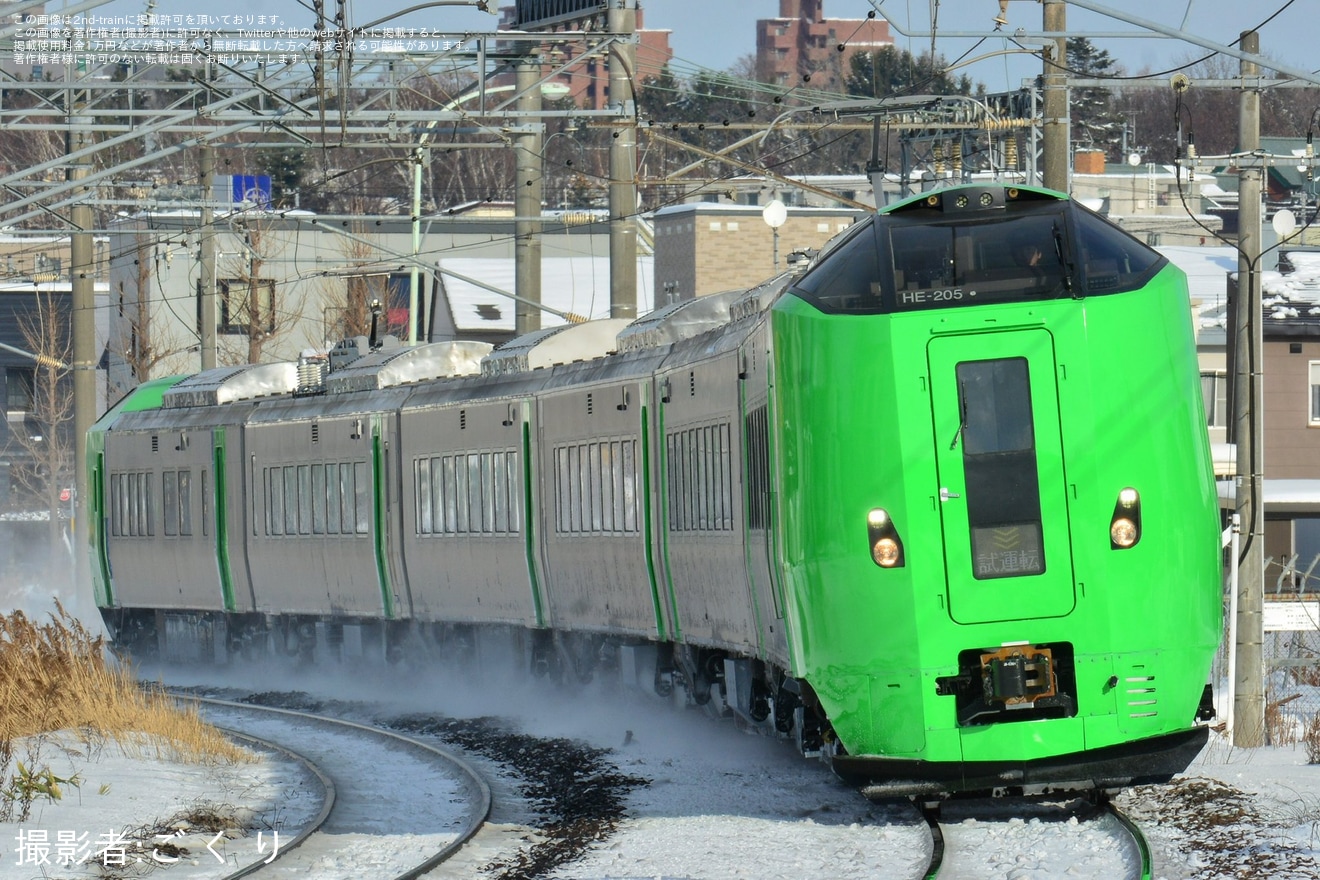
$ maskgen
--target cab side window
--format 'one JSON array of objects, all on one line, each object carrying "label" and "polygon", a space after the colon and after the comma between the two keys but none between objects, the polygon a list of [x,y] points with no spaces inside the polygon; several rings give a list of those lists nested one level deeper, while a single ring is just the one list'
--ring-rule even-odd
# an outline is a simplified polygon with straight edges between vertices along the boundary
[{"label": "cab side window", "polygon": [[1145,284],[1166,261],[1161,255],[1121,230],[1111,225],[1088,211],[1079,209],[1076,214],[1079,244],[1079,255],[1086,294],[1116,293],[1135,289]]},{"label": "cab side window", "polygon": [[857,225],[847,239],[821,256],[821,261],[794,286],[825,311],[873,313],[880,309],[881,285],[873,222],[868,221]]}]

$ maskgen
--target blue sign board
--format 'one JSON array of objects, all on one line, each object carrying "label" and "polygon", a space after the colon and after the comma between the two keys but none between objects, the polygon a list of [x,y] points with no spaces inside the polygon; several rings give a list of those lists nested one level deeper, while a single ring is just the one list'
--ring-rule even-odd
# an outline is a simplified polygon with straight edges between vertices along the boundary
[{"label": "blue sign board", "polygon": [[247,202],[260,209],[269,210],[272,206],[272,183],[270,175],[232,175],[232,193],[234,203]]}]

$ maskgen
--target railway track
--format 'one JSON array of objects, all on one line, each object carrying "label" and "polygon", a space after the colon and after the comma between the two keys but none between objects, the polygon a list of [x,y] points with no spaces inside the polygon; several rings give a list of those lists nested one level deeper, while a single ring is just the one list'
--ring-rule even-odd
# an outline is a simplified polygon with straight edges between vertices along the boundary
[{"label": "railway track", "polygon": [[256,875],[263,880],[333,873],[340,875],[412,880],[432,870],[450,858],[483,827],[491,807],[490,787],[472,767],[449,751],[401,734],[349,721],[295,710],[239,703],[176,692],[177,697],[195,702],[206,720],[242,738],[296,757],[318,777],[327,797],[319,815],[294,838],[262,853],[253,848],[249,861],[223,879],[230,880]]},{"label": "railway track", "polygon": [[1034,876],[1034,872],[1060,873],[1066,868],[1068,876],[1152,880],[1151,851],[1139,827],[1105,796],[1063,802],[1023,800],[1001,801],[952,801],[917,806],[929,828],[932,842],[930,859],[922,876],[927,880],[958,880],[1004,876]]},{"label": "railway track", "polygon": [[[690,794],[635,812],[624,805],[626,793],[651,782],[619,771],[618,758],[582,743],[515,732],[487,718],[463,719],[430,714],[392,715],[371,704],[324,701],[299,692],[265,692],[242,698],[283,708],[362,719],[457,750],[475,761],[500,789],[501,812],[455,857],[428,876],[464,878],[482,874],[507,880],[544,877],[558,871],[569,877],[682,875],[703,871],[702,851],[715,857],[715,865],[703,876],[722,877],[730,860],[723,851],[757,836],[759,806],[739,795],[722,800],[708,783],[696,782],[703,826],[712,815],[725,817],[726,836],[717,844],[696,836],[697,826],[687,827],[698,802]],[[1038,799],[950,800],[924,815],[934,845],[926,865],[921,830],[907,801],[872,802],[874,810],[849,814],[844,801],[808,810],[811,822],[774,821],[774,843],[792,852],[834,852],[841,861],[800,857],[776,877],[871,877],[866,866],[883,866],[880,877],[961,880],[969,878],[1067,876],[1103,880],[1152,876],[1149,852],[1138,828],[1107,801],[1077,798],[1060,803]],[[691,755],[665,759],[658,780],[661,798],[686,782],[668,772],[682,773]],[[741,786],[745,767],[735,771],[721,763],[715,774]],[[630,769],[658,769],[631,751]],[[217,706],[252,712],[256,706],[221,702]],[[663,823],[671,826],[661,841],[649,836]],[[407,874],[380,870],[369,874],[381,878]],[[693,850],[686,859],[673,852],[674,847]],[[796,816],[802,806],[780,805]],[[770,773],[784,786],[783,772]]]}]

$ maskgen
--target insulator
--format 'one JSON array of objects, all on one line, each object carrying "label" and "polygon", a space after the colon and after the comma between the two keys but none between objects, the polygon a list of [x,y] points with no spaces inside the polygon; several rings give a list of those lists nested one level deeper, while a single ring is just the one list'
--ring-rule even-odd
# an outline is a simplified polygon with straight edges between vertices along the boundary
[{"label": "insulator", "polygon": [[1012,170],[1017,170],[1018,166],[1018,147],[1016,134],[1004,139],[1004,162],[1007,169]]},{"label": "insulator", "polygon": [[299,360],[297,372],[298,378],[298,388],[306,392],[317,390],[324,388],[326,375],[328,371],[328,358],[308,358],[304,357]]},{"label": "insulator", "polygon": [[934,170],[937,175],[941,174],[945,171],[944,164],[944,152],[942,143],[936,142],[933,147],[934,165]]}]

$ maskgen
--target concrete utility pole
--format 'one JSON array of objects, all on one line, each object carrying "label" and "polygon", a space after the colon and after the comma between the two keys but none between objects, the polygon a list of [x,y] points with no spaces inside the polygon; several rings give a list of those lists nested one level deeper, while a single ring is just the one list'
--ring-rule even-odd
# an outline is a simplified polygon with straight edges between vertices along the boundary
[{"label": "concrete utility pole", "polygon": [[635,215],[637,210],[636,115],[635,96],[635,41],[637,0],[615,0],[609,6],[607,26],[610,32],[620,37],[620,41],[611,44],[609,55],[609,102],[619,115],[609,154],[609,238],[611,285],[611,317],[631,319],[637,317],[637,284],[636,280],[637,230]]},{"label": "concrete utility pole", "polygon": [[[1263,408],[1261,279],[1260,274],[1263,166],[1261,158],[1244,158],[1239,173],[1239,266],[1235,314],[1234,437],[1237,459],[1236,508],[1248,540],[1239,571],[1236,656],[1233,738],[1238,747],[1264,746],[1263,594],[1264,578]],[[1243,59],[1239,65],[1242,82],[1239,122],[1239,151],[1245,154],[1260,151],[1259,106],[1259,64]],[[1259,34],[1244,31],[1240,43],[1243,53],[1259,54]]]},{"label": "concrete utility pole", "polygon": [[[1068,99],[1066,39],[1061,36],[1054,40],[1053,51],[1045,56],[1043,69],[1042,186],[1066,193],[1069,187],[1069,146],[1070,128]],[[1062,0],[1043,0],[1043,28],[1046,33],[1063,33],[1066,29],[1066,3]]]},{"label": "concrete utility pole", "polygon": [[421,235],[421,217],[423,178],[423,171],[429,163],[429,151],[423,146],[419,146],[412,154],[413,174],[413,183],[411,225],[411,253],[413,260],[410,268],[407,343],[412,346],[418,342],[418,314],[421,301],[419,259]]},{"label": "concrete utility pole", "polygon": [[199,232],[199,274],[201,322],[200,335],[201,369],[208,370],[216,367],[217,323],[215,270],[216,260],[212,198],[214,159],[214,148],[207,144],[200,147],[200,182],[202,191],[201,212],[201,226]]},{"label": "concrete utility pole", "polygon": [[[515,245],[515,292],[519,298],[516,302],[515,332],[518,336],[541,328],[542,274],[541,216],[543,197],[543,122],[525,116],[520,124],[516,140]],[[542,103],[540,59],[533,47],[524,58],[518,61],[516,70],[517,110],[526,113],[541,112]]]},{"label": "concrete utility pole", "polygon": [[[94,261],[93,214],[89,201],[90,194],[84,189],[75,190],[79,198],[71,210],[70,218],[74,226],[70,244],[70,276],[71,282],[74,431],[74,480],[75,504],[71,538],[74,545],[72,578],[75,589],[81,592],[86,566],[81,551],[89,546],[88,515],[88,471],[86,459],[86,437],[97,416],[96,381],[95,283],[96,269]],[[70,122],[68,150],[75,152],[87,147],[81,100],[76,100]],[[75,160],[68,173],[72,181],[82,180],[87,174],[90,156]]]}]

